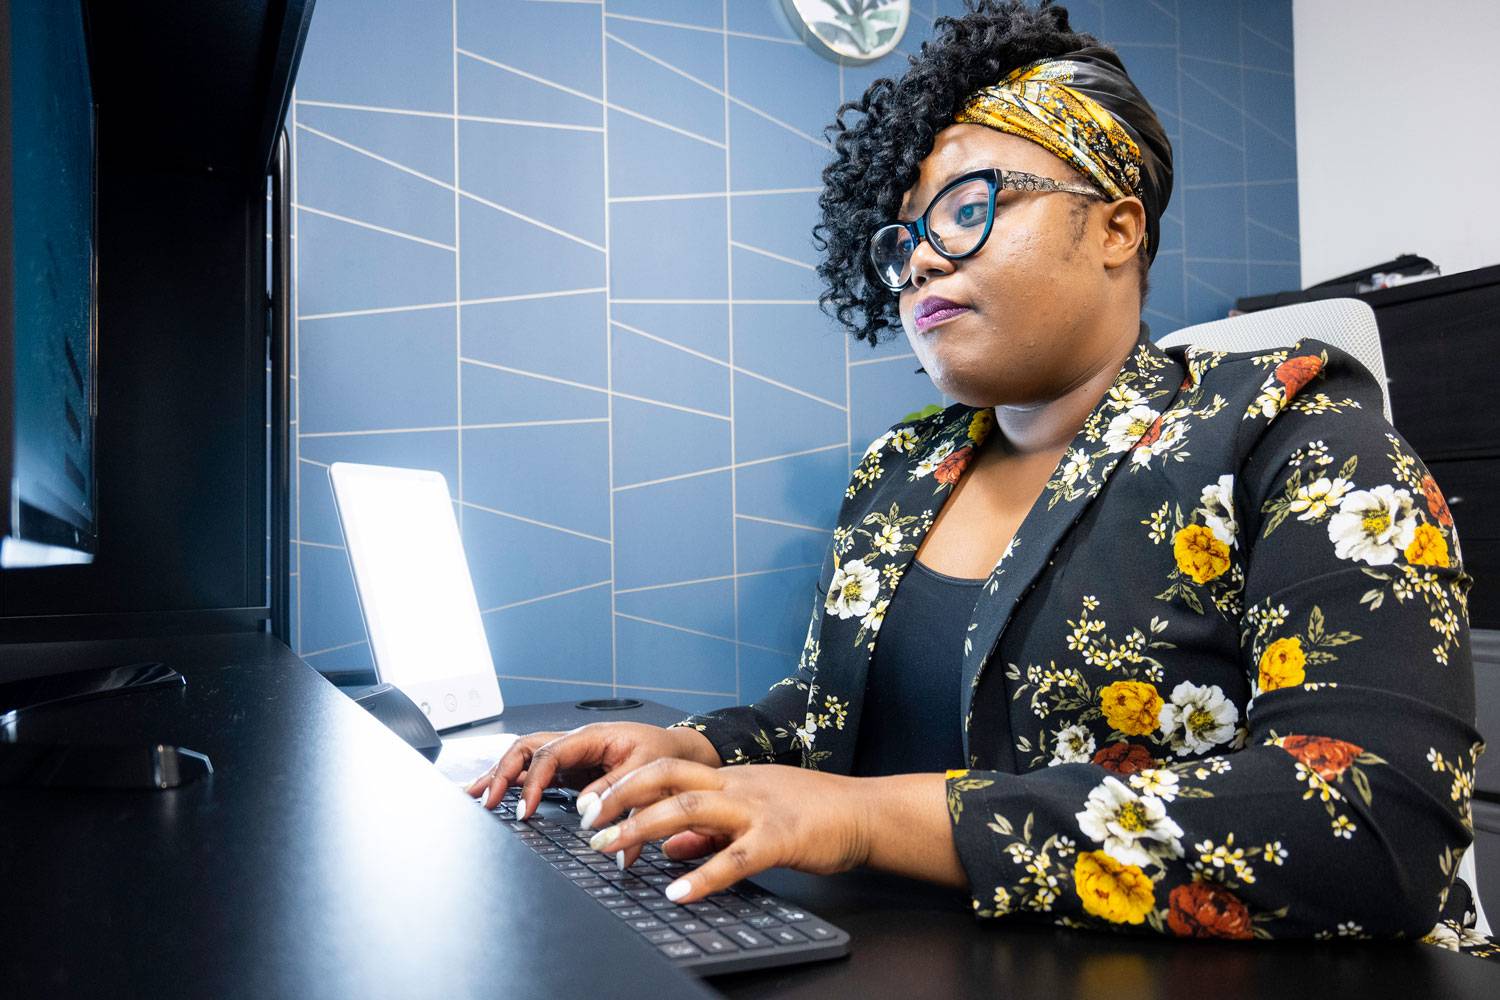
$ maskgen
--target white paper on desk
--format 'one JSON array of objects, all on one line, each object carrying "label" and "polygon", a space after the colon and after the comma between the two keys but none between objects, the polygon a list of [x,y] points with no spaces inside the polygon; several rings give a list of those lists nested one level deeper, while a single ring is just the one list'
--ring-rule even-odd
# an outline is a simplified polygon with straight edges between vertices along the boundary
[{"label": "white paper on desk", "polygon": [[458,784],[467,786],[493,766],[518,738],[518,734],[489,734],[472,736],[443,738],[441,751],[435,765],[444,776]]}]

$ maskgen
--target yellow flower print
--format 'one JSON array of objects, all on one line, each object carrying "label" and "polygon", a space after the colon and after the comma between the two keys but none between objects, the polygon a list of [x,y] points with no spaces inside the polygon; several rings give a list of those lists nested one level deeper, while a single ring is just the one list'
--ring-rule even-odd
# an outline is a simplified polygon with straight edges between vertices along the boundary
[{"label": "yellow flower print", "polygon": [[1130,735],[1145,735],[1153,732],[1158,728],[1160,711],[1163,705],[1163,700],[1154,685],[1148,682],[1132,681],[1119,681],[1099,689],[1102,711],[1107,721],[1120,732]]},{"label": "yellow flower print", "polygon": [[993,411],[989,409],[982,409],[975,412],[968,427],[967,435],[972,442],[979,443],[985,439],[994,425],[994,418]]},{"label": "yellow flower print", "polygon": [[1416,527],[1413,540],[1405,549],[1406,561],[1412,565],[1425,565],[1448,567],[1450,563],[1448,546],[1439,529],[1429,524],[1422,524]]},{"label": "yellow flower print", "polygon": [[967,769],[951,769],[946,771],[945,779],[961,778],[967,776],[970,771]]},{"label": "yellow flower print", "polygon": [[1103,851],[1079,852],[1075,863],[1074,886],[1085,911],[1113,923],[1140,924],[1154,908],[1154,889],[1151,880],[1138,866],[1119,863]]},{"label": "yellow flower print", "polygon": [[1199,584],[1204,584],[1222,575],[1229,567],[1229,547],[1206,526],[1190,525],[1176,532],[1173,538],[1174,555],[1179,569]]},{"label": "yellow flower print", "polygon": [[1279,639],[1271,643],[1262,654],[1259,666],[1259,683],[1263,692],[1301,685],[1305,677],[1306,657],[1298,637]]}]

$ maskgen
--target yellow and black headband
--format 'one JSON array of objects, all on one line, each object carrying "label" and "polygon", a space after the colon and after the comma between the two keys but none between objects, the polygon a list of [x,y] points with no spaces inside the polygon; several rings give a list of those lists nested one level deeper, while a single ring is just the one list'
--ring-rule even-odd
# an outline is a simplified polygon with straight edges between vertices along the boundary
[{"label": "yellow and black headband", "polygon": [[1153,110],[1126,73],[1117,55],[1109,49],[1092,46],[1059,57],[1040,60],[1014,70],[999,83],[981,88],[970,96],[956,115],[955,123],[979,124],[1035,141],[1076,169],[1112,198],[1139,197],[1147,215],[1147,251],[1153,262],[1160,242],[1159,220],[1171,197],[1172,175],[1172,146]]}]

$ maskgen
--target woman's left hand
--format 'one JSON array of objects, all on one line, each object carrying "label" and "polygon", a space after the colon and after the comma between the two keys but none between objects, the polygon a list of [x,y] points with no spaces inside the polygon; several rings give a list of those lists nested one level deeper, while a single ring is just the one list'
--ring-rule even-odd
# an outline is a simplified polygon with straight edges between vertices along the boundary
[{"label": "woman's left hand", "polygon": [[[869,822],[858,779],[789,766],[762,764],[715,767],[664,757],[629,772],[602,795],[589,828],[600,828],[589,845],[602,852],[623,853],[625,865],[633,862],[646,842],[670,836],[662,849],[676,861],[716,850],[720,853],[667,887],[668,898],[680,903],[696,901],[766,869],[781,866],[817,874],[839,873],[865,863],[869,850]],[[610,823],[634,809],[634,813],[611,827]]]}]

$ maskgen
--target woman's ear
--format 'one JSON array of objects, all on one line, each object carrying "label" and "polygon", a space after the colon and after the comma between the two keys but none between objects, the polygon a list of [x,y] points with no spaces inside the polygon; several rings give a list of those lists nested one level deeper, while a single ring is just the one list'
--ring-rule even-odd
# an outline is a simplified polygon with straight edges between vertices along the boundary
[{"label": "woman's ear", "polygon": [[1106,268],[1115,268],[1131,262],[1136,258],[1139,246],[1147,234],[1146,214],[1143,204],[1138,198],[1130,196],[1107,205],[1104,218],[1105,234],[1103,249],[1103,262]]}]

